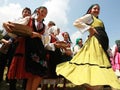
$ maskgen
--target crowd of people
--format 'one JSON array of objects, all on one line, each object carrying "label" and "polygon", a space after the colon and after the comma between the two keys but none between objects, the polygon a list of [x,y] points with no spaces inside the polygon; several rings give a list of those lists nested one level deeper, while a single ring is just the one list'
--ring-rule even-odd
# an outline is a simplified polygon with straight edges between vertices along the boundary
[{"label": "crowd of people", "polygon": [[[5,66],[7,65],[8,69],[6,80],[10,83],[10,87],[9,90],[16,90],[16,84],[17,80],[23,80],[23,89],[26,90],[37,90],[37,89],[40,85],[41,81],[45,78],[56,78],[59,76],[63,76],[63,77],[71,82],[76,85],[83,85],[86,89],[87,90],[100,90],[104,85],[108,85],[112,88],[120,89],[120,83],[118,79],[119,78],[120,70],[120,56],[119,52],[115,51],[113,56],[108,51],[109,41],[103,22],[99,19],[100,7],[98,4],[95,4],[90,7],[85,15],[77,19],[73,24],[76,27],[83,33],[87,31],[89,32],[89,36],[85,42],[84,44],[82,38],[76,38],[76,42],[75,46],[72,46],[72,42],[69,33],[65,31],[61,32],[60,27],[57,26],[55,22],[51,20],[47,25],[44,22],[46,15],[47,17],[48,10],[45,6],[41,6],[35,9],[33,13],[31,13],[31,9],[27,7],[24,8],[22,12],[22,18],[20,18],[14,21],[10,21],[3,23],[3,26],[7,33],[6,34],[1,41],[5,47],[7,44],[8,48],[5,53],[4,51],[3,53],[2,48],[1,46],[0,53],[0,83],[3,79],[3,75]],[[23,25],[28,31],[28,33],[19,34],[20,30],[19,32],[14,32],[14,28],[16,28],[15,24],[19,25]],[[60,34],[61,33],[62,34],[63,40],[61,40],[56,36]],[[114,66],[115,67],[111,67],[111,64],[112,66],[114,61]],[[118,49],[114,49],[118,51],[120,50]],[[20,29],[23,27],[19,28]]]},{"label": "crowd of people", "polygon": [[112,68],[119,79],[120,79],[120,40],[116,40],[115,42],[115,46],[114,44],[113,47],[108,49],[109,57],[110,55],[110,60],[112,67]]}]

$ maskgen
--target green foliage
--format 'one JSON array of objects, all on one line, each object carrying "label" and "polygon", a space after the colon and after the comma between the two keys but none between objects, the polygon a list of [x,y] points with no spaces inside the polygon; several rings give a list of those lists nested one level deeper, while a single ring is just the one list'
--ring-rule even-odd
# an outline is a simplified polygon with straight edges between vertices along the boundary
[{"label": "green foliage", "polygon": [[3,37],[3,34],[2,36],[3,30],[0,29],[0,41]]}]

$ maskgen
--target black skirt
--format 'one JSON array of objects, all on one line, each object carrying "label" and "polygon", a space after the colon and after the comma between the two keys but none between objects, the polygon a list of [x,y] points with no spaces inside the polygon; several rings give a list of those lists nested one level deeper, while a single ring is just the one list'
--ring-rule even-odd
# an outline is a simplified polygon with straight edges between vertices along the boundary
[{"label": "black skirt", "polygon": [[25,45],[25,53],[26,61],[25,68],[26,66],[26,71],[31,73],[35,75],[43,76],[46,75],[47,67],[46,69],[45,55],[45,51],[44,46],[41,40],[42,39],[36,38],[26,38]]},{"label": "black skirt", "polygon": [[61,63],[64,62],[69,61],[71,58],[64,55],[62,53],[59,48],[55,48],[57,49],[55,51],[51,51],[47,50],[47,55],[48,53],[49,57],[46,61],[47,61],[47,65],[48,69],[47,74],[47,78],[57,78],[58,77],[56,73],[56,66]]}]

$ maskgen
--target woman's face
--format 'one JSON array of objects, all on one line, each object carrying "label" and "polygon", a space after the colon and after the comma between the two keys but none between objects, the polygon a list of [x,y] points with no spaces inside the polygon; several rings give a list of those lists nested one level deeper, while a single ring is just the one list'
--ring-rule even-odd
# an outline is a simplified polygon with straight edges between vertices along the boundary
[{"label": "woman's face", "polygon": [[43,8],[42,8],[38,10],[38,18],[40,18],[42,20],[46,17],[47,13],[47,9]]},{"label": "woman's face", "polygon": [[31,11],[30,11],[26,9],[22,12],[22,14],[23,18],[27,16],[30,16],[31,15]]},{"label": "woman's face", "polygon": [[58,29],[54,31],[54,35],[59,35],[60,31],[60,29]]},{"label": "woman's face", "polygon": [[65,40],[68,40],[69,36],[68,33],[64,33],[64,36],[63,36]]},{"label": "woman's face", "polygon": [[78,45],[80,45],[81,46],[83,42],[81,41],[83,40],[79,40]]},{"label": "woman's face", "polygon": [[96,6],[93,6],[90,12],[90,13],[96,17],[98,17],[100,10],[99,6],[95,5]]}]

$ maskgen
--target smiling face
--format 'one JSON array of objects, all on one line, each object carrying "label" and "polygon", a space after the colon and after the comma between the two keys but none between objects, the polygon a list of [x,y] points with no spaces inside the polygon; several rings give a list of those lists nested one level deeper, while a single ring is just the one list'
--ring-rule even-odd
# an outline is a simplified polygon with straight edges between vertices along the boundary
[{"label": "smiling face", "polygon": [[25,8],[22,12],[22,14],[23,18],[27,16],[30,16],[31,14],[31,10],[29,8]]},{"label": "smiling face", "polygon": [[99,6],[95,5],[96,6],[93,6],[90,13],[96,17],[98,17],[100,10]]},{"label": "smiling face", "polygon": [[78,45],[81,46],[83,45],[83,42],[81,38],[78,42]]},{"label": "smiling face", "polygon": [[69,38],[69,36],[67,32],[65,32],[63,36],[64,40],[66,40],[66,42]]},{"label": "smiling face", "polygon": [[38,18],[36,19],[41,20],[42,20],[46,17],[47,13],[47,8],[43,7],[42,7],[40,8],[39,8],[37,12]]}]

